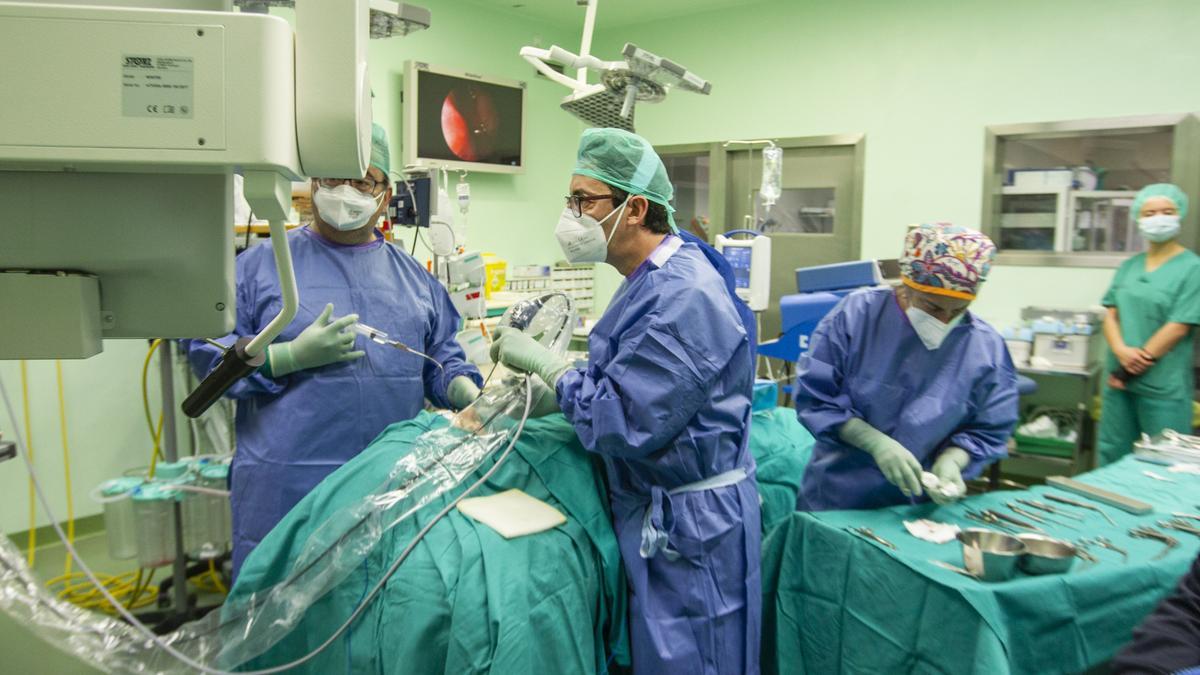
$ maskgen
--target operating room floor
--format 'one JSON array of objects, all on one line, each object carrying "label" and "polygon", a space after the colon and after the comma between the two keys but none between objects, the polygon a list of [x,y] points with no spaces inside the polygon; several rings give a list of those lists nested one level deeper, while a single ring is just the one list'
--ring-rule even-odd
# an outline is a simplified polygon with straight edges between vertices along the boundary
[{"label": "operating room floor", "polygon": [[[0,613],[0,673],[63,675],[94,675],[102,671],[54,647],[36,636],[27,628],[4,612]],[[120,574],[134,570],[133,561],[114,561],[108,556],[106,533],[101,531],[76,538],[75,546],[80,555],[97,574]],[[60,542],[53,538],[54,544],[38,545],[34,568],[39,579],[44,581],[63,574],[66,551]],[[220,599],[215,596],[201,594],[199,599],[202,604],[210,604]],[[14,536],[13,541],[23,548],[26,542],[23,534]],[[169,569],[158,570],[155,583],[169,574]]]}]

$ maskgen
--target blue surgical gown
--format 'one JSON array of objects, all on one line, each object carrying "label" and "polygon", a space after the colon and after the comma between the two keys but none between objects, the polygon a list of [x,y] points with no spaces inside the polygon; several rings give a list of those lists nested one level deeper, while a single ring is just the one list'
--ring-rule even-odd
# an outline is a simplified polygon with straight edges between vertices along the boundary
[{"label": "blue surgical gown", "polygon": [[678,236],[685,242],[697,245],[705,257],[713,266],[724,281],[727,291],[733,300],[744,329],[746,330],[750,347],[750,355],[752,362],[755,360],[757,347],[757,318],[746,302],[736,296],[736,283],[732,266],[724,256],[709,244],[695,235],[685,231],[679,231]]},{"label": "blue surgical gown", "polygon": [[[297,372],[274,379],[259,371],[233,385],[226,395],[238,400],[236,423],[237,448],[231,468],[230,484],[233,516],[233,563],[235,572],[252,549],[297,502],[330,473],[356,455],[389,424],[415,417],[428,397],[435,405],[448,408],[447,385],[455,376],[464,375],[481,384],[479,371],[467,361],[455,337],[461,320],[439,282],[406,253],[380,237],[366,245],[346,246],[334,244],[308,228],[293,230],[288,236],[301,305],[297,315],[275,342],[292,341],[331,302],[335,317],[357,312],[361,321],[433,357],[444,365],[445,372],[420,357],[358,338],[355,348],[366,352],[362,359]],[[219,342],[231,345],[237,337],[255,335],[276,315],[282,303],[271,246],[258,244],[237,259],[237,312],[234,332]],[[220,351],[201,340],[183,341],[196,376],[203,377],[220,361]]]},{"label": "blue surgical gown", "polygon": [[952,445],[964,449],[971,460],[963,476],[976,477],[986,465],[1007,455],[1007,441],[1018,418],[1016,375],[1003,338],[993,329],[968,311],[958,326],[952,330],[938,350],[926,349],[889,288],[859,290],[845,297],[819,324],[810,341],[810,350],[798,363],[795,400],[799,419],[817,439],[812,459],[806,470],[798,503],[799,510],[870,509],[910,502],[896,487],[888,483],[869,454],[841,441],[837,432],[846,421],[856,416],[902,444],[929,470],[941,451]]},{"label": "blue surgical gown", "polygon": [[[589,336],[589,366],[584,370],[570,370],[559,379],[556,390],[563,413],[573,425],[584,447],[600,456],[606,465],[614,523],[631,591],[631,638],[634,672],[705,674],[758,672],[761,597],[760,574],[760,511],[754,476],[754,462],[747,447],[753,377],[749,341],[725,282],[696,244],[684,242],[670,257],[654,256],[629,277]],[[640,552],[644,522],[648,511],[655,526],[668,534],[668,545],[678,557],[662,552],[645,559]],[[709,490],[668,494],[670,490],[743,468],[750,477],[735,484]]]}]

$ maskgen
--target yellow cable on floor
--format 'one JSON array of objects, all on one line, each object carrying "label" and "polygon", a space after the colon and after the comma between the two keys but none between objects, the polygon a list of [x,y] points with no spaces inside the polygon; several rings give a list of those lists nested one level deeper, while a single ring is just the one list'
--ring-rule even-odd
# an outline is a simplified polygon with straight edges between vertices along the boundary
[{"label": "yellow cable on floor", "polygon": [[[24,430],[25,434],[24,438],[25,448],[29,462],[33,464],[34,454],[32,439],[32,428],[31,424],[28,387],[27,364],[26,360],[20,360],[20,369],[23,403]],[[27,557],[28,565],[32,568],[35,562],[37,537],[36,536],[36,496],[33,478],[29,477],[29,523]]]},{"label": "yellow cable on floor", "polygon": [[[129,609],[135,609],[147,606],[154,602],[157,594],[157,588],[150,585],[153,575],[153,570],[149,577],[145,577],[143,568],[118,575],[97,575],[98,579],[118,601],[128,596],[128,601],[121,602]],[[58,576],[46,583],[47,587],[53,591],[57,588],[57,597],[70,602],[82,608],[96,610],[115,615],[116,610],[83,573],[76,573]],[[152,588],[155,592],[149,595],[143,595]]]},{"label": "yellow cable on floor", "polygon": [[[128,610],[138,609],[153,604],[156,600],[159,589],[151,584],[157,570],[153,568],[147,576],[144,569],[139,569],[119,575],[96,575],[98,579],[116,600],[129,599],[123,603]],[[67,555],[64,574],[46,582],[46,586],[52,590],[59,586],[57,596],[82,608],[116,614],[116,610],[84,574],[72,571],[72,559]],[[63,446],[64,471],[67,497],[67,527],[68,541],[75,543],[75,527],[65,400],[61,361],[56,361],[56,370],[61,434]],[[153,478],[156,462],[161,454],[161,440],[164,416],[160,413],[156,429],[150,410],[147,379],[150,361],[154,352],[163,342],[155,339],[147,353],[142,370],[142,387],[144,410],[153,445],[149,475]],[[22,387],[25,406],[26,446],[29,458],[33,458],[26,363],[21,361]],[[35,492],[30,478],[30,527],[29,564],[33,566],[36,547]],[[218,589],[224,589],[215,572],[215,566],[210,563],[209,574]]]},{"label": "yellow cable on floor", "polygon": [[[62,442],[67,512],[67,527],[68,541],[73,545],[75,541],[75,524],[72,489],[69,446],[68,442],[65,399],[61,360],[55,360],[56,369],[57,387],[60,421],[60,430]],[[70,574],[72,569],[72,556],[66,555],[64,566],[64,574]]]}]

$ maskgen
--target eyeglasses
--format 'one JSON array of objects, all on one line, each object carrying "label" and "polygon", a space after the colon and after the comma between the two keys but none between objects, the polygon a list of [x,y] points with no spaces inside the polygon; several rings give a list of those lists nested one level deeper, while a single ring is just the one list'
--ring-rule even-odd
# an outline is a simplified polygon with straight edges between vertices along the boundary
[{"label": "eyeglasses", "polygon": [[344,184],[348,184],[355,189],[365,194],[375,194],[378,187],[386,187],[387,181],[378,181],[368,176],[360,179],[352,179],[322,178],[317,181],[319,185],[327,189],[333,189]]},{"label": "eyeglasses", "polygon": [[583,213],[584,204],[605,199],[613,200],[614,206],[618,203],[618,199],[614,194],[598,195],[583,195],[573,194],[566,197],[566,204],[571,210],[576,217],[582,217]]}]

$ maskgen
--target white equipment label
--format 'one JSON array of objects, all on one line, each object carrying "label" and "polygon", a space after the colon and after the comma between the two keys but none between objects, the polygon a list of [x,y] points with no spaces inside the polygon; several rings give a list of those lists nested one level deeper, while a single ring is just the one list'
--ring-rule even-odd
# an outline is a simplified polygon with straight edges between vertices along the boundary
[{"label": "white equipment label", "polygon": [[140,55],[122,55],[122,115],[126,117],[142,117],[188,119],[193,118],[194,75],[192,57],[182,57]]}]

